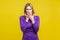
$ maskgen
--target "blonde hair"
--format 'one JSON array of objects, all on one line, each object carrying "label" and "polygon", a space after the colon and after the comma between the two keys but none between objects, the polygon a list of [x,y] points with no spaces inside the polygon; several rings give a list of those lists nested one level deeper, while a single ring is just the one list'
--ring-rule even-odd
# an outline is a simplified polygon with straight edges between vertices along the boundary
[{"label": "blonde hair", "polygon": [[31,3],[27,3],[25,6],[24,11],[25,14],[27,14],[26,11],[27,6],[30,6],[32,9],[32,16],[34,14],[34,10],[32,4]]}]

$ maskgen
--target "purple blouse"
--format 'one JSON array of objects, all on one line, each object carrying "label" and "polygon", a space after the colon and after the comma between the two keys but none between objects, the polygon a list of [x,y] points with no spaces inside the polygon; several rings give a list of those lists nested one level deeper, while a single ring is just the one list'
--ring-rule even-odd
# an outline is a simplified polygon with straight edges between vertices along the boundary
[{"label": "purple blouse", "polygon": [[26,17],[24,16],[20,16],[20,27],[23,33],[23,37],[22,40],[39,40],[37,33],[39,29],[40,20],[39,16],[34,16],[35,23],[33,25],[30,19],[29,20],[28,22],[25,21]]}]

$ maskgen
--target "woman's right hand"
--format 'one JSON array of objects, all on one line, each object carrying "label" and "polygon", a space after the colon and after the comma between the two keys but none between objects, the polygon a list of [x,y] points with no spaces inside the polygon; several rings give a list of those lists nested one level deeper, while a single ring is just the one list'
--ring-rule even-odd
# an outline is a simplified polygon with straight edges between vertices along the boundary
[{"label": "woman's right hand", "polygon": [[26,18],[26,20],[24,21],[28,22],[29,18],[29,16],[25,14]]}]

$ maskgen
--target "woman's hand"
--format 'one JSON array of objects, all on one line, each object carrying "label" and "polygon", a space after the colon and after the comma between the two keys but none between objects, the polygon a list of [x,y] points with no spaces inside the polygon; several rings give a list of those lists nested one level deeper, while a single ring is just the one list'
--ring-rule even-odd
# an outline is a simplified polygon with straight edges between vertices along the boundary
[{"label": "woman's hand", "polygon": [[26,22],[28,22],[29,18],[32,22],[33,25],[35,23],[34,16],[35,15],[26,15],[25,13],[26,18]]},{"label": "woman's hand", "polygon": [[26,21],[27,23],[29,19],[28,15],[25,14],[26,18],[25,22]]},{"label": "woman's hand", "polygon": [[35,23],[34,16],[35,15],[29,15],[29,18],[32,22],[33,25]]}]

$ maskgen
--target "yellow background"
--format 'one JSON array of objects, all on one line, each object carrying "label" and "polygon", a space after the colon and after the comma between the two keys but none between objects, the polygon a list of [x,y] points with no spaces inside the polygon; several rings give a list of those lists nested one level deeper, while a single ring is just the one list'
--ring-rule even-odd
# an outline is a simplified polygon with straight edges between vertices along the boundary
[{"label": "yellow background", "polygon": [[38,32],[39,40],[60,40],[60,1],[58,0],[0,0],[0,40],[21,40],[22,38],[22,32],[20,28],[19,17],[23,15],[24,15],[24,8],[25,4],[29,2],[30,4],[31,2],[34,8],[35,14],[36,15],[40,16],[40,28]]}]

